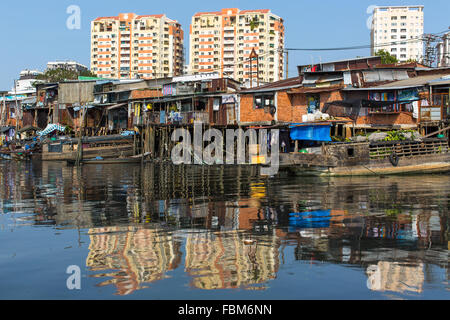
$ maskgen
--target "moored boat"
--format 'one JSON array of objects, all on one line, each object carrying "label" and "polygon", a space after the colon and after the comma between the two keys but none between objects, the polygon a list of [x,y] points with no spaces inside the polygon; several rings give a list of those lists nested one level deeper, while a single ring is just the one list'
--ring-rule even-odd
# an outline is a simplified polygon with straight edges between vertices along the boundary
[{"label": "moored boat", "polygon": [[450,156],[448,139],[424,139],[420,141],[394,141],[370,143],[332,143],[323,145],[320,152],[314,154],[300,153],[281,154],[280,167],[298,175],[331,176],[358,176],[381,175],[438,173],[450,171]]},{"label": "moored boat", "polygon": [[[133,155],[133,137],[129,136],[115,135],[113,136],[83,137],[81,144],[82,148],[81,156],[83,157],[80,160],[84,161],[100,157],[104,159],[114,159],[122,157],[129,157]],[[42,160],[47,161],[67,161],[69,160],[76,161],[79,154],[79,139],[73,138],[66,139],[59,139],[55,141],[50,141],[44,144],[42,148]]]}]

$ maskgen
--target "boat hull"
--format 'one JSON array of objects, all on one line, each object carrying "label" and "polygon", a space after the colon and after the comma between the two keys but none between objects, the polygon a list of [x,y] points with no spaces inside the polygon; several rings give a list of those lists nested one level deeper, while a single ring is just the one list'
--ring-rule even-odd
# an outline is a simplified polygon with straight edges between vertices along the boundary
[{"label": "boat hull", "polygon": [[[82,159],[81,164],[86,165],[115,164],[126,164],[141,163],[143,159],[139,158],[127,158],[125,159],[108,159],[98,160],[94,159],[88,160],[83,160]],[[72,165],[76,165],[76,160],[67,160],[67,163]]]},{"label": "boat hull", "polygon": [[400,159],[398,165],[394,166],[389,160],[385,160],[371,161],[366,164],[330,167],[320,166],[312,166],[308,167],[295,165],[287,167],[289,171],[297,175],[304,176],[369,176],[392,175],[405,175],[431,173],[439,173],[450,172],[450,154],[442,155],[415,157],[410,159],[404,158]]}]

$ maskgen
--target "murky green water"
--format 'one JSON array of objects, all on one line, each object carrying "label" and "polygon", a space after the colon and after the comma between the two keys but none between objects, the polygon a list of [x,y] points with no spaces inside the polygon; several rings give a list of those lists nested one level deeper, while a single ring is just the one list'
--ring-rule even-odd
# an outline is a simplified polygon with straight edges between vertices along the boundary
[{"label": "murky green water", "polygon": [[[378,178],[301,178],[283,174],[274,178],[261,177],[254,169],[238,167],[193,167],[189,168],[153,165],[94,165],[77,169],[61,163],[18,163],[5,161],[0,163],[0,299],[248,299],[449,299],[448,272],[450,185],[450,175],[436,175]],[[81,290],[68,290],[68,266],[78,266],[81,271]]]}]

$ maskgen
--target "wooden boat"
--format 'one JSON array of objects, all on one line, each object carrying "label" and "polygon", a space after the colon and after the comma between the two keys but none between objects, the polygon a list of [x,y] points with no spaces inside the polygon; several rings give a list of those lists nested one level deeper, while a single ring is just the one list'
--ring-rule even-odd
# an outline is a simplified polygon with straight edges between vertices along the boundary
[{"label": "wooden boat", "polygon": [[[93,165],[104,164],[124,164],[137,163],[141,163],[143,159],[139,158],[135,158],[129,157],[127,158],[121,158],[101,159],[85,159],[80,162],[81,164],[86,165],[90,165],[95,164]],[[76,165],[76,160],[67,160],[67,163],[71,165]]]},{"label": "wooden boat", "polygon": [[290,153],[280,155],[280,168],[299,175],[330,176],[354,176],[410,174],[439,173],[450,171],[450,156],[448,139],[425,139],[421,141],[397,141],[368,143],[332,143],[323,145],[319,154]]},{"label": "wooden boat", "polygon": [[[82,138],[82,161],[100,157],[105,159],[125,157],[133,156],[133,137],[129,136],[114,135],[112,136],[86,137]],[[77,160],[79,140],[75,138],[70,138],[68,139],[61,139],[54,141],[49,141],[42,146],[42,160],[47,161],[60,161]]]},{"label": "wooden boat", "polygon": [[[151,153],[147,153],[142,156],[143,155],[131,156],[133,157],[114,158],[104,159],[100,157],[99,158],[89,159],[82,160],[80,163],[83,164],[124,164],[137,163],[141,163],[143,162],[143,158],[145,159]],[[67,160],[68,165],[76,165],[77,160]]]}]

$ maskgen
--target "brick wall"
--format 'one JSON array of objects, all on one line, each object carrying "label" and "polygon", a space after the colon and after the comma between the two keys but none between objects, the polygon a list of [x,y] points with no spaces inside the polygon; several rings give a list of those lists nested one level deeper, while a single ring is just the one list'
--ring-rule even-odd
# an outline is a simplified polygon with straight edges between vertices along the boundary
[{"label": "brick wall", "polygon": [[417,125],[417,120],[412,117],[412,114],[403,112],[398,114],[380,114],[364,116],[360,116],[357,120],[357,124],[366,124],[387,125],[398,125],[402,124]]},{"label": "brick wall", "polygon": [[273,119],[270,113],[265,113],[264,109],[254,109],[253,104],[253,94],[240,95],[240,122],[259,122],[272,121]]},{"label": "brick wall", "polygon": [[[302,116],[307,114],[307,94],[302,93],[288,94],[287,91],[279,91],[277,97],[277,101],[278,121],[283,122],[297,123],[302,122]],[[275,119],[270,113],[266,113],[263,109],[253,109],[253,94],[247,94],[245,95],[241,95],[240,102],[241,122],[269,122]],[[320,96],[320,105],[323,109],[324,104],[331,101],[342,100],[343,98],[341,92],[337,91],[318,93]]]}]

